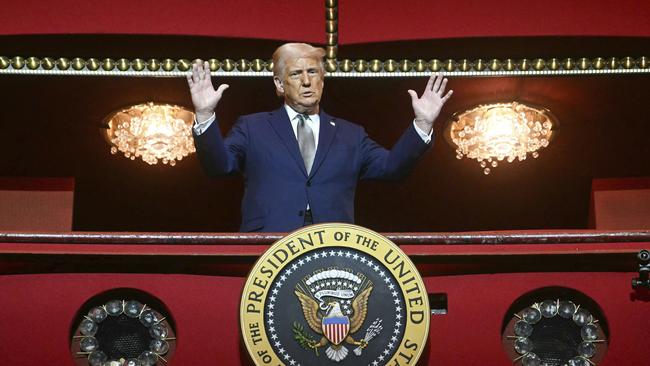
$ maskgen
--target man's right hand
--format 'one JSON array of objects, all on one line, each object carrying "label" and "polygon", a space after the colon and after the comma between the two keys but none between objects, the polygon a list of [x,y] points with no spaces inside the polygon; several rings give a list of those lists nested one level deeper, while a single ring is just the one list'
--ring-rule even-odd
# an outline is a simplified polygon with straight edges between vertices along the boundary
[{"label": "man's right hand", "polygon": [[193,64],[191,74],[187,74],[187,78],[197,122],[202,122],[208,120],[212,115],[225,90],[230,86],[226,84],[221,84],[215,91],[211,79],[208,61],[204,62],[198,60]]}]

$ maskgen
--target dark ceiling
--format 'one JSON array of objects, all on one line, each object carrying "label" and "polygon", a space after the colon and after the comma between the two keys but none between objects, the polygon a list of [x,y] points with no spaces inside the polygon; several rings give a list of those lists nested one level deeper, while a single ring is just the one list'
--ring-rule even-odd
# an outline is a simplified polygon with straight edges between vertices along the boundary
[{"label": "dark ceiling", "polygon": [[[357,194],[357,223],[379,231],[460,231],[526,229],[574,229],[587,228],[591,182],[598,178],[650,176],[649,120],[647,111],[650,74],[608,76],[453,78],[448,85],[455,91],[438,122],[435,143],[409,178],[399,183],[361,182]],[[172,167],[147,164],[112,155],[100,131],[100,120],[117,108],[149,100],[191,105],[185,79],[0,75],[0,137],[0,177],[75,177],[74,231],[236,231],[239,224],[239,201],[243,191],[241,178],[210,179],[204,176],[194,155]],[[541,151],[539,158],[519,163],[503,164],[486,177],[476,162],[456,159],[454,150],[440,134],[451,113],[480,103],[513,100],[548,107],[560,121],[559,133],[549,147]],[[268,56],[279,42],[170,37],[32,37],[0,37],[0,54],[9,56],[185,58],[206,57],[254,58]],[[350,46],[340,52],[343,58],[457,58],[638,56],[649,52],[647,39],[540,39],[486,39],[414,42]],[[328,78],[321,106],[329,113],[362,124],[381,145],[390,146],[413,118],[407,89],[421,90],[426,80],[419,78]],[[231,85],[217,111],[224,131],[229,129],[237,115],[273,109],[279,105],[269,78],[230,78],[222,79]]]}]

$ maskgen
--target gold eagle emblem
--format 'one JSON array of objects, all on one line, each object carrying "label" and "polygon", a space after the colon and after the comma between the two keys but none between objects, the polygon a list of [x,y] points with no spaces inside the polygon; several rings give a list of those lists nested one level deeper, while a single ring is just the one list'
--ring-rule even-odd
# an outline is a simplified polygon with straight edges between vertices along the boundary
[{"label": "gold eagle emblem", "polygon": [[[343,342],[353,345],[358,346],[359,352],[354,352],[360,355],[360,350],[364,349],[369,343],[364,339],[355,340],[351,335],[360,330],[366,318],[368,310],[368,300],[373,288],[371,284],[358,294],[351,303],[352,313],[351,317],[345,316],[341,310],[341,303],[337,300],[330,301],[326,303],[320,303],[310,295],[297,288],[295,293],[300,302],[305,320],[311,329],[316,333],[322,336],[320,341],[306,340],[301,344],[307,348],[314,349],[318,355],[318,349],[330,344],[326,351],[326,355],[331,359],[338,362],[344,359],[348,354],[347,348],[343,346]],[[337,327],[332,326],[333,330],[328,332],[329,324],[330,319],[338,320]]]}]

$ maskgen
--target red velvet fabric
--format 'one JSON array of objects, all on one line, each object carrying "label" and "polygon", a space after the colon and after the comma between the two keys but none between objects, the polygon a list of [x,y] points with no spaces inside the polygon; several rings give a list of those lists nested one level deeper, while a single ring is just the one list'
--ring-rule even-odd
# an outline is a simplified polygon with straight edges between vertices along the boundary
[{"label": "red velvet fabric", "polygon": [[232,1],[198,0],[183,2],[170,0],[142,1],[119,0],[101,1],[60,0],[55,2],[48,2],[39,0],[3,1],[0,17],[0,34],[8,35],[31,34],[141,34],[186,35],[291,40],[313,42],[324,42],[324,4],[320,1],[286,0],[278,1],[268,1],[246,0]]},{"label": "red velvet fabric", "polygon": [[650,178],[606,178],[604,179],[594,179],[592,183],[589,219],[590,227],[595,229],[606,230],[650,229]]},{"label": "red velvet fabric", "polygon": [[[340,0],[339,5],[339,44],[346,44],[400,40],[477,37],[530,36],[650,36],[650,3],[646,1],[622,0],[573,1],[557,0],[526,2],[513,0],[486,2],[440,0],[433,2],[407,2],[364,0]],[[8,35],[29,34],[141,34],[186,35],[291,40],[321,43],[325,41],[325,10],[323,1],[284,0],[280,1],[259,1],[255,0],[227,1],[197,0],[190,2],[163,0],[152,2],[135,2],[126,0],[102,1],[61,0],[56,2],[27,0],[4,2],[0,16],[0,34]]]},{"label": "red velvet fabric", "polygon": [[[238,317],[239,299],[244,281],[242,277],[171,274],[59,274],[13,275],[0,277],[0,342],[0,360],[9,365],[74,365],[69,350],[69,333],[80,305],[96,294],[115,288],[124,287],[140,289],[160,299],[169,309],[177,326],[176,352],[169,361],[174,365],[246,365],[246,352],[240,348]],[[609,349],[601,366],[647,366],[647,347],[645,341],[648,337],[647,316],[648,302],[633,298],[629,283],[635,273],[507,273],[424,277],[428,292],[446,293],[448,297],[448,314],[432,316],[428,346],[418,365],[512,365],[501,345],[501,325],[507,309],[520,295],[535,289],[548,286],[561,286],[575,289],[588,295],[600,305],[607,319],[610,331]]]},{"label": "red velvet fabric", "polygon": [[0,177],[0,230],[5,231],[19,230],[24,231],[68,231],[72,230],[74,188],[75,178],[7,178]]},{"label": "red velvet fabric", "polygon": [[[176,325],[176,352],[170,359],[170,365],[248,365],[246,351],[241,348],[238,318],[239,302],[246,275],[251,266],[250,260],[265,250],[269,245],[185,245],[0,243],[0,361],[4,364],[29,365],[74,365],[69,350],[69,337],[80,307],[94,296],[115,288],[129,288],[141,290],[159,299],[169,310]],[[497,245],[401,245],[402,249],[417,263],[429,293],[445,293],[448,300],[447,315],[432,315],[429,340],[419,365],[512,365],[501,344],[501,327],[511,305],[523,295],[540,288],[557,286],[574,289],[590,297],[600,306],[610,333],[609,350],[600,366],[647,366],[647,349],[644,340],[650,336],[647,319],[649,292],[631,290],[630,280],[638,275],[633,258],[639,249],[648,246],[645,242],[619,243]]]},{"label": "red velvet fabric", "polygon": [[448,38],[526,36],[650,36],[650,2],[629,0],[601,0],[589,1],[585,0],[569,1],[562,0],[528,1],[507,0],[503,1],[459,1],[449,0],[400,2],[394,1],[354,0],[356,1],[340,1],[340,43],[345,44],[402,40]]}]

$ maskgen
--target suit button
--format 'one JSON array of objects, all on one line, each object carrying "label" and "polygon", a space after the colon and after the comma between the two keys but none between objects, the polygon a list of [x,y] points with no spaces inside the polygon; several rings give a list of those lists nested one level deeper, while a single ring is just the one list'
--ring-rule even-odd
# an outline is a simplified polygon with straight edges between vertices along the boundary
[{"label": "suit button", "polygon": [[301,209],[298,213],[299,216],[302,217],[304,213]]},{"label": "suit button", "polygon": [[307,188],[308,187],[311,187],[312,184],[311,181],[308,180],[306,183]]}]

